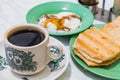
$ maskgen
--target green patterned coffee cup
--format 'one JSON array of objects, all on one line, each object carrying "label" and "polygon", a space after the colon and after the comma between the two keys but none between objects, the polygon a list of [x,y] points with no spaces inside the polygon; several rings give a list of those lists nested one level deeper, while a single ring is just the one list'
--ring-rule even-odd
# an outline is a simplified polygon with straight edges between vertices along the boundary
[{"label": "green patterned coffee cup", "polygon": [[[10,29],[6,32],[4,40],[5,42],[5,47],[6,57],[9,65],[12,71],[13,71],[19,74],[24,75],[31,75],[39,72],[45,68],[47,64],[48,63],[53,60],[55,59],[59,59],[62,55],[63,54],[63,50],[61,46],[57,43],[49,43],[49,35],[47,31],[41,27],[37,25],[31,24],[25,24],[21,25],[17,25]],[[23,30],[25,29],[31,29],[39,31],[45,35],[45,37],[43,41],[35,45],[31,46],[26,46],[28,47],[23,46],[19,46],[15,45],[8,40],[9,36],[18,31]]]}]

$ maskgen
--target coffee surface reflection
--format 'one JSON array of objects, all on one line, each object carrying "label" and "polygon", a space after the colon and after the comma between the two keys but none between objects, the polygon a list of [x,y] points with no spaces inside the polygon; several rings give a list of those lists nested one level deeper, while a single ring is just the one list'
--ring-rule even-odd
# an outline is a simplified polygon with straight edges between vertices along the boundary
[{"label": "coffee surface reflection", "polygon": [[37,44],[41,43],[44,39],[45,38],[44,34],[38,31],[30,29],[25,29],[27,30],[23,30],[15,32],[8,37],[8,41],[13,44],[19,46],[24,46],[24,47],[37,45]]}]

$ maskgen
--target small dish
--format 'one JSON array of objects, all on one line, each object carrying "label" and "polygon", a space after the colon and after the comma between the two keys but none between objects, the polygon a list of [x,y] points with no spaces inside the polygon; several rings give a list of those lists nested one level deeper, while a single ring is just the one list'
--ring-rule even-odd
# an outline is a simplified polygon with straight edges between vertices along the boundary
[{"label": "small dish", "polygon": [[[114,79],[118,79],[116,80],[120,79],[120,73],[119,75],[120,69],[120,60],[117,61],[113,64],[109,66],[99,67],[92,67],[86,66],[88,65],[83,62],[85,61],[83,61],[78,57],[75,55],[73,50],[72,45],[74,44],[75,40],[76,39],[78,35],[75,35],[71,38],[70,43],[70,51],[73,58],[77,63],[85,69],[97,75],[104,77]],[[105,24],[98,24],[100,25],[95,25],[95,27],[100,28]]]},{"label": "small dish", "polygon": [[38,24],[38,21],[40,17],[46,14],[55,14],[61,12],[70,12],[74,13],[79,16],[82,20],[82,23],[80,27],[74,30],[66,32],[55,32],[49,31],[49,33],[50,35],[63,36],[75,34],[83,31],[90,27],[93,22],[94,17],[93,16],[90,10],[89,10],[83,6],[84,5],[68,2],[57,1],[55,2],[49,2],[41,4],[38,5],[29,10],[26,16],[26,19],[27,23],[31,23]]},{"label": "small dish", "polygon": [[1,48],[0,53],[0,77],[1,75],[0,79],[3,80],[10,80],[8,79],[15,80],[51,80],[49,79],[54,80],[58,78],[58,77],[62,75],[67,68],[67,67],[69,63],[69,56],[68,52],[65,48],[65,47],[61,42],[56,39],[52,37],[50,37],[50,42],[57,42],[61,44],[64,50],[63,49],[64,54],[56,61],[53,61],[49,62],[45,69],[37,74],[29,76],[25,76],[19,75],[11,71],[8,65],[5,57],[4,48],[4,42],[2,41],[0,41],[0,50]]}]

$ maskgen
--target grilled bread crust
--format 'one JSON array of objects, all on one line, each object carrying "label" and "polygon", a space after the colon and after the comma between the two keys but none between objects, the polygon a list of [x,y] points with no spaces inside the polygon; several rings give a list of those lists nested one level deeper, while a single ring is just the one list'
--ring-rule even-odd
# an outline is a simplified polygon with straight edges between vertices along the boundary
[{"label": "grilled bread crust", "polygon": [[91,28],[79,34],[79,36],[77,38],[73,47],[76,49],[83,51],[85,53],[81,53],[81,55],[87,58],[87,59],[97,63],[100,63],[111,60],[117,56],[120,55],[120,54],[118,54],[120,50],[118,49],[120,49],[120,45],[119,45],[116,43],[110,38],[108,38],[110,37],[104,34],[106,33],[104,33],[100,30],[94,27],[91,27]]},{"label": "grilled bread crust", "polygon": [[120,59],[120,56],[118,56],[112,60],[101,63],[96,63],[87,59],[87,58],[81,55],[80,52],[75,49],[74,50],[75,55],[76,55],[80,58],[89,66],[95,67],[96,66],[107,66],[112,64],[119,59]]},{"label": "grilled bread crust", "polygon": [[79,36],[77,37],[73,46],[74,51],[76,55],[85,61],[88,65],[93,66],[91,65],[95,66],[98,66],[109,65],[116,61],[116,60],[120,58],[120,34],[119,36],[120,30],[120,17],[117,17],[114,21],[107,24],[102,28],[100,29],[94,28],[96,27],[91,27],[91,28],[79,34]]}]

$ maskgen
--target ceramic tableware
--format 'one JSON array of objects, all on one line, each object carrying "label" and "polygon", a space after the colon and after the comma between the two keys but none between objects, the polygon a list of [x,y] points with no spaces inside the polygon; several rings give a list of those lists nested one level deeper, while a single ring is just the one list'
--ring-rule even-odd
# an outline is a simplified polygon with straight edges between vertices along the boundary
[{"label": "ceramic tableware", "polygon": [[58,43],[53,42],[49,43],[49,36],[47,31],[43,28],[37,25],[33,24],[23,24],[21,25],[17,25],[13,27],[6,32],[4,40],[5,42],[5,49],[7,61],[9,65],[11,68],[11,70],[19,74],[24,75],[31,75],[39,72],[43,70],[49,62],[53,60],[58,59],[62,56],[63,52],[63,50],[60,44]]},{"label": "ceramic tableware", "polygon": [[76,14],[82,19],[82,23],[79,28],[71,31],[65,32],[53,32],[52,30],[50,31],[49,32],[50,35],[63,36],[72,35],[83,31],[90,27],[93,22],[94,17],[93,16],[90,10],[89,10],[83,6],[84,5],[69,2],[61,1],[56,1],[52,2],[49,2],[41,4],[38,5],[29,10],[26,16],[26,19],[27,23],[31,23],[38,24],[38,21],[40,17],[46,14],[54,14],[62,12],[71,12]]},{"label": "ceramic tableware", "polygon": [[[86,70],[87,70],[97,75],[108,78],[115,79],[119,80],[120,78],[120,73],[119,75],[120,69],[120,60],[117,61],[113,64],[109,66],[99,67],[91,67],[87,66],[87,64],[74,54],[74,52],[72,46],[74,44],[75,40],[76,39],[78,35],[75,35],[71,38],[70,43],[70,51],[73,58],[76,62]],[[97,24],[99,25],[95,25],[95,27],[100,28],[104,26],[104,24]]]},{"label": "ceramic tableware", "polygon": [[4,41],[0,41],[0,50],[1,48],[0,53],[0,75],[1,75],[0,79],[3,80],[10,80],[8,79],[15,80],[48,80],[52,79],[50,80],[55,80],[63,74],[66,70],[68,66],[69,62],[69,56],[70,56],[66,48],[63,43],[62,43],[58,40],[50,36],[49,42],[52,43],[50,42],[55,42],[60,44],[62,46],[63,50],[63,54],[57,61],[55,60],[50,61],[42,71],[37,74],[29,76],[21,75],[17,74],[10,70],[10,67],[8,66],[8,62],[7,62],[4,50]]}]

